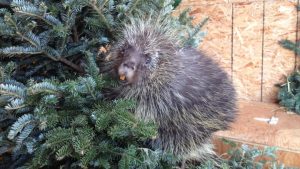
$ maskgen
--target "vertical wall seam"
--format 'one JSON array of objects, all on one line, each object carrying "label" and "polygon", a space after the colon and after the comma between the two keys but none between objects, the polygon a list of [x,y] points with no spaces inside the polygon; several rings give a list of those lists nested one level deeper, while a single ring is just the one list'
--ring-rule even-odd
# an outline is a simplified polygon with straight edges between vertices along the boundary
[{"label": "vertical wall seam", "polygon": [[[299,0],[297,0],[297,6],[296,10],[297,8],[296,15],[296,36],[295,43],[297,47],[298,45],[298,35],[299,21],[299,13],[298,9],[299,5]],[[295,57],[294,70],[298,69],[297,68],[297,57],[298,57],[295,51],[294,53]]]},{"label": "vertical wall seam", "polygon": [[233,48],[234,32],[234,3],[231,3],[232,10],[231,13],[231,17],[232,21],[231,26],[231,79],[233,82]]},{"label": "vertical wall seam", "polygon": [[262,103],[263,100],[263,88],[264,82],[263,84],[264,80],[264,42],[265,38],[264,40],[265,28],[265,0],[263,2],[263,11],[262,26],[262,58],[261,63],[262,61],[261,66],[261,97],[260,99]]}]

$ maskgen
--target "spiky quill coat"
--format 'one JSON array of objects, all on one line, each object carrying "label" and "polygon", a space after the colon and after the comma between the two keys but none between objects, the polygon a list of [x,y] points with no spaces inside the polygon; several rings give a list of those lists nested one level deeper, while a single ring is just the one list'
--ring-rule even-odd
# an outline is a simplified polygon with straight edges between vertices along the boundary
[{"label": "spiky quill coat", "polygon": [[129,85],[125,85],[120,88],[120,97],[136,100],[136,104],[135,114],[137,118],[144,120],[154,120],[158,126],[158,136],[153,143],[154,146],[170,152],[183,158],[188,159],[204,160],[213,153],[210,139],[214,131],[227,129],[230,123],[235,119],[236,111],[236,101],[234,88],[230,80],[227,75],[213,60],[196,50],[188,47],[182,48],[182,43],[178,37],[178,32],[172,28],[167,21],[151,18],[149,19],[132,19],[130,24],[125,25],[120,39],[117,44],[113,49],[112,55],[116,62],[121,56],[122,50],[128,46],[133,47],[142,53],[149,55],[152,59],[152,63],[146,67],[147,76],[143,77],[139,82]]}]

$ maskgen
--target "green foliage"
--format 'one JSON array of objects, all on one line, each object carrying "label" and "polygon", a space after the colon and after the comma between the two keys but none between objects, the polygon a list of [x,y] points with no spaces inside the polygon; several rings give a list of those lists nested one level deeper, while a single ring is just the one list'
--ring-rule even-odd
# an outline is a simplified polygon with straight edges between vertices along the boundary
[{"label": "green foliage", "polygon": [[212,169],[216,168],[215,162],[217,162],[218,168],[223,169],[261,169],[265,168],[276,169],[282,169],[287,168],[283,165],[278,163],[276,157],[276,148],[274,147],[269,147],[261,148],[251,147],[245,144],[239,145],[236,143],[232,141],[226,139],[222,139],[223,143],[227,145],[228,145],[229,149],[228,149],[227,153],[223,154],[220,159],[216,159],[205,162],[207,163],[201,164],[190,164],[186,167],[189,169]]},{"label": "green foliage", "polygon": [[[295,113],[300,114],[300,79],[299,68],[296,68],[298,69],[286,77],[286,82],[283,84],[277,86],[281,89],[279,89],[278,96],[279,104],[285,107],[287,110],[297,112]],[[298,41],[298,39],[296,43],[289,40],[282,40],[278,43],[283,47],[294,52],[297,56],[300,56],[300,45]],[[297,10],[300,10],[299,6],[297,6]]]},{"label": "green foliage", "polygon": [[29,77],[38,79],[55,76],[60,79],[72,78],[78,74],[84,74],[84,69],[81,63],[86,53],[95,55],[97,53],[99,46],[104,46],[107,44],[113,45],[123,24],[127,22],[130,17],[140,17],[153,15],[153,17],[170,18],[170,22],[174,25],[174,29],[178,29],[182,31],[182,38],[187,41],[187,45],[198,46],[204,34],[200,30],[200,25],[194,27],[191,23],[192,18],[185,12],[179,17],[173,17],[171,14],[180,1],[164,0],[147,1],[143,0],[119,0],[121,1],[107,0],[39,0],[34,1],[26,0],[12,0],[11,5],[6,9],[4,8],[0,10],[0,38],[7,43],[0,43],[0,50],[1,60],[4,62],[11,60],[17,61],[17,71],[13,78],[25,82]]},{"label": "green foliage", "polygon": [[227,168],[237,168],[254,169],[252,168],[258,169],[262,169],[265,167],[273,169],[282,168],[284,168],[284,166],[277,163],[276,158],[276,148],[274,147],[266,147],[262,149],[261,149],[254,147],[250,147],[247,145],[241,145],[240,147],[235,143],[224,139],[224,143],[228,144],[231,148],[228,150],[228,154],[227,154],[229,157],[227,163]]},{"label": "green foliage", "polygon": [[285,48],[293,51],[298,55],[300,54],[299,44],[295,44],[295,43],[289,40],[282,40],[278,42],[280,43],[279,44],[283,47]]},{"label": "green foliage", "polygon": [[300,75],[299,71],[296,71],[287,77],[286,83],[280,85],[280,89],[278,94],[278,98],[280,101],[279,103],[285,107],[290,111],[293,111],[297,113],[298,114],[300,114]]},{"label": "green foliage", "polygon": [[[40,82],[30,81],[27,86],[22,86],[8,81],[4,83],[0,89],[1,97],[7,98],[7,106],[2,110],[6,112],[15,113],[21,109],[25,109],[22,113],[16,114],[16,121],[8,128],[7,139],[16,145],[13,152],[16,157],[20,155],[33,154],[33,159],[25,165],[28,168],[39,168],[44,166],[53,167],[57,166],[91,168],[96,167],[113,168],[117,167],[122,168],[153,168],[165,165],[175,165],[173,160],[171,163],[163,158],[164,154],[160,151],[147,148],[146,141],[157,136],[157,128],[153,122],[138,121],[130,111],[134,108],[135,102],[126,100],[104,101],[101,93],[103,84],[103,75],[94,75],[94,77],[87,75],[76,79],[60,82],[54,79]],[[90,69],[95,65],[95,61],[91,55],[87,55],[86,67]],[[13,108],[7,108],[11,105],[15,105],[16,99],[24,100]]]}]

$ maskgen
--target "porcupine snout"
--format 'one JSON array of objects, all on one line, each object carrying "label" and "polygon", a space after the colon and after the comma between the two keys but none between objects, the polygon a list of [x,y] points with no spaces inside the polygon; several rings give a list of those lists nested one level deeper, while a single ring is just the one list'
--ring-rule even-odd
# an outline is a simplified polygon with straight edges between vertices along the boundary
[{"label": "porcupine snout", "polygon": [[122,62],[118,68],[118,74],[120,78],[120,80],[125,81],[129,83],[132,83],[134,81],[137,68],[138,64],[138,61],[135,56],[135,51],[131,51],[131,50],[125,53],[125,57]]}]

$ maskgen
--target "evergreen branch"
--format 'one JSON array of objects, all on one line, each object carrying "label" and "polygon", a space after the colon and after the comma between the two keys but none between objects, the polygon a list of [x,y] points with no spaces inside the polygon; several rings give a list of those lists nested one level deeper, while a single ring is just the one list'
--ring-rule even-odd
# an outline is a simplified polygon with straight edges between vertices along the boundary
[{"label": "evergreen branch", "polygon": [[97,79],[95,78],[99,75],[99,71],[100,72],[95,60],[92,53],[90,52],[85,52],[85,56],[87,64],[85,67],[85,71],[94,78]]},{"label": "evergreen branch", "polygon": [[97,116],[96,122],[95,126],[98,131],[100,131],[107,130],[107,129],[113,120],[112,119],[112,115],[109,113],[102,113],[98,115]]},{"label": "evergreen branch", "polygon": [[58,19],[53,16],[49,14],[44,14],[44,16],[42,16],[46,19],[43,21],[47,22],[47,20],[49,24],[50,22],[50,25],[57,26],[58,25],[62,25],[62,22],[58,20]]},{"label": "evergreen branch", "polygon": [[97,150],[93,148],[90,148],[84,155],[81,159],[80,162],[80,166],[83,168],[87,168],[90,162],[94,160],[97,154]]},{"label": "evergreen branch", "polygon": [[22,38],[20,39],[24,39],[37,48],[39,47],[39,44],[36,43],[39,43],[34,40],[36,40],[34,36],[31,35],[33,34],[27,33],[24,35],[20,32],[17,30],[16,33],[18,35]]},{"label": "evergreen branch", "polygon": [[66,129],[59,127],[57,127],[52,130],[48,131],[48,133],[46,135],[47,139],[46,142],[46,146],[49,147],[61,147],[61,145],[64,145],[70,141],[71,141],[74,133],[73,129],[70,128]]},{"label": "evergreen branch", "polygon": [[75,47],[69,48],[69,49],[65,57],[67,58],[68,57],[75,55],[79,53],[82,53],[82,51],[85,51],[90,44],[90,42],[84,42],[80,45]]},{"label": "evergreen branch", "polygon": [[9,132],[7,137],[9,138],[7,139],[13,140],[17,134],[21,132],[22,131],[24,127],[33,122],[34,118],[35,117],[31,114],[25,114],[19,118],[18,119],[12,126]]},{"label": "evergreen branch", "polygon": [[32,76],[47,65],[51,63],[50,59],[49,61],[45,61],[45,62],[41,64],[26,72],[25,75],[27,77],[31,77]]},{"label": "evergreen branch", "polygon": [[33,46],[39,47],[41,43],[39,37],[37,36],[33,33],[31,32],[33,31],[29,31],[27,32],[26,32],[25,36],[28,37],[26,38],[31,40],[29,41],[33,44],[35,45]]},{"label": "evergreen branch", "polygon": [[190,8],[185,8],[187,9],[184,9],[184,11],[180,13],[179,17],[178,15],[178,21],[183,25],[191,26],[192,25],[191,22],[192,18],[193,17],[189,16]]},{"label": "evergreen branch", "polygon": [[14,0],[11,2],[11,6],[14,7],[35,7],[33,4],[25,0]]},{"label": "evergreen branch", "polygon": [[193,37],[197,35],[201,29],[207,22],[209,20],[208,16],[207,18],[203,19],[199,24],[195,26],[191,34],[191,37]]},{"label": "evergreen branch", "polygon": [[4,54],[5,55],[11,56],[20,55],[28,54],[29,55],[41,54],[42,53],[38,48],[29,46],[10,46],[12,47],[8,47],[0,49],[0,53]]},{"label": "evergreen branch", "polygon": [[13,85],[19,87],[23,89],[27,88],[26,87],[23,83],[16,81],[12,79],[9,79],[5,81],[4,84],[8,84]]},{"label": "evergreen branch", "polygon": [[48,31],[45,31],[39,34],[41,45],[42,47],[46,46],[49,42],[51,38],[50,36],[52,31],[50,30],[46,30]]},{"label": "evergreen branch", "polygon": [[14,99],[10,102],[11,103],[6,106],[5,107],[6,110],[15,110],[20,109],[25,107],[24,102],[24,100],[22,99],[17,98],[15,99]]},{"label": "evergreen branch", "polygon": [[56,25],[62,24],[60,21],[51,15],[49,14],[43,14],[43,11],[42,11],[32,4],[26,1],[22,0],[13,0],[12,5],[16,7],[14,8],[15,12],[20,14],[29,16],[37,18],[41,20],[42,20],[49,25],[55,26]]},{"label": "evergreen branch", "polygon": [[46,105],[48,106],[46,107],[50,107],[52,105],[56,105],[58,103],[58,99],[56,95],[49,94],[51,95],[47,95],[42,98],[41,102],[45,104]]},{"label": "evergreen branch", "polygon": [[108,30],[108,32],[112,34],[113,31],[112,30],[111,26],[110,26],[108,21],[104,15],[103,14],[102,9],[98,8],[96,4],[96,1],[89,1],[89,5],[96,11],[100,18],[103,22]]},{"label": "evergreen branch", "polygon": [[[75,11],[77,10],[73,11],[68,10],[66,18],[68,18],[64,25],[65,28],[66,26],[66,31],[67,29],[70,33],[70,28],[74,25],[77,12]],[[60,49],[60,53],[63,53],[67,40],[68,36],[68,34],[64,34],[61,45]]]},{"label": "evergreen branch", "polygon": [[10,29],[12,28],[4,23],[3,19],[0,18],[0,35],[13,35],[14,33],[13,29]]},{"label": "evergreen branch", "polygon": [[81,82],[84,86],[84,88],[82,88],[82,90],[83,92],[91,94],[91,95],[95,101],[98,98],[95,95],[96,81],[91,77],[85,77],[87,78],[83,78],[82,77]]},{"label": "evergreen branch", "polygon": [[79,115],[76,117],[75,118],[72,122],[71,125],[74,126],[82,126],[83,127],[88,126],[88,121],[87,116],[83,115]]},{"label": "evergreen branch", "polygon": [[58,87],[49,82],[40,82],[42,83],[38,83],[32,86],[27,89],[29,95],[33,95],[41,93],[55,94],[59,94],[59,92]]},{"label": "evergreen branch", "polygon": [[[9,10],[5,8],[0,8],[0,15],[2,15],[9,12]],[[2,4],[0,1],[0,6]],[[9,6],[9,3],[8,4]]]},{"label": "evergreen branch", "polygon": [[294,51],[299,57],[300,55],[300,51],[299,44],[297,44],[289,40],[282,40],[278,42],[280,43],[279,44],[283,47],[290,50]]},{"label": "evergreen branch", "polygon": [[[24,7],[26,6],[22,7],[23,6],[14,8],[14,11],[19,14],[24,15],[26,15],[32,17],[38,18],[42,20],[43,20],[45,19],[37,14],[38,13],[40,12],[37,8],[33,6],[32,8],[32,6],[28,7],[29,6]],[[44,21],[47,23],[48,23],[48,21]]]},{"label": "evergreen branch", "polygon": [[86,22],[87,28],[91,30],[96,29],[94,30],[101,28],[102,25],[98,23],[100,23],[99,18],[91,17],[85,17],[84,20]]},{"label": "evergreen branch", "polygon": [[31,162],[30,166],[28,168],[34,169],[39,168],[46,167],[44,166],[49,165],[49,161],[48,160],[49,156],[52,152],[47,148],[45,144],[43,144],[39,145],[39,146],[35,152],[33,159]]},{"label": "evergreen branch", "polygon": [[135,9],[138,4],[140,1],[141,0],[133,0],[135,1],[131,3],[127,12],[127,14],[130,14],[131,13],[133,9]]},{"label": "evergreen branch", "polygon": [[188,32],[188,37],[185,41],[184,46],[192,46],[196,48],[199,44],[199,43],[202,38],[198,36],[204,36],[205,33],[201,32],[200,32],[202,27],[205,25],[208,20],[208,18],[204,18],[206,19],[203,19],[200,23],[195,26],[191,32]]},{"label": "evergreen branch", "polygon": [[[35,151],[34,146],[36,142],[37,141],[33,139],[31,142],[31,140],[29,141],[25,141],[25,145],[27,149],[27,151],[30,155],[31,154]],[[27,133],[23,135],[25,135],[29,133],[30,135],[29,131],[33,129],[34,129],[34,127],[31,129],[26,129],[27,131]],[[24,140],[27,138],[28,138],[27,136]],[[24,136],[23,136],[21,137],[26,137]]]},{"label": "evergreen branch", "polygon": [[58,51],[48,46],[46,46],[42,49],[42,53],[44,53],[47,57],[51,59],[51,60],[58,61],[58,59],[57,59],[60,55]]},{"label": "evergreen branch", "polygon": [[175,0],[172,5],[175,10],[179,5],[181,2],[181,0]]},{"label": "evergreen branch", "polygon": [[56,151],[56,155],[55,155],[57,160],[61,160],[68,156],[72,155],[73,151],[73,150],[70,144],[67,144],[61,147],[61,148]]},{"label": "evergreen branch", "polygon": [[65,35],[62,40],[60,48],[60,53],[64,53],[62,52],[64,51],[67,40],[68,36],[66,35]]},{"label": "evergreen branch", "polygon": [[62,57],[61,56],[58,60],[67,65],[75,70],[80,73],[84,73],[84,70],[77,65],[73,63]]},{"label": "evergreen branch", "polygon": [[15,83],[11,81],[9,81],[9,80],[13,74],[16,68],[16,64],[14,62],[10,62],[8,63],[4,66],[0,65],[0,82],[4,82],[5,81],[7,83]]},{"label": "evergreen branch", "polygon": [[8,96],[10,96],[18,98],[24,98],[25,96],[25,90],[22,88],[21,87],[10,84],[0,84],[0,94]]},{"label": "evergreen branch", "polygon": [[35,124],[28,124],[28,125],[24,127],[24,128],[18,137],[16,142],[18,143],[16,144],[22,144],[22,143],[31,133],[35,127]]},{"label": "evergreen branch", "polygon": [[80,128],[76,130],[77,135],[72,138],[72,145],[75,151],[76,152],[81,155],[83,155],[87,153],[90,149],[92,145],[92,141],[93,141],[95,135],[92,129],[93,128],[89,128],[85,127],[86,128]]},{"label": "evergreen branch", "polygon": [[63,57],[56,58],[59,56],[59,53],[54,49],[47,46],[43,48],[43,52],[42,53],[46,54],[47,57],[55,61],[59,61],[63,63],[80,73],[84,73],[84,70],[77,65],[68,60]]}]

